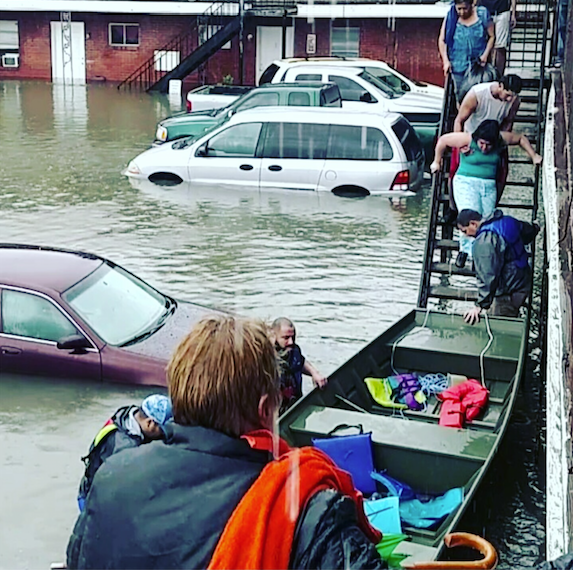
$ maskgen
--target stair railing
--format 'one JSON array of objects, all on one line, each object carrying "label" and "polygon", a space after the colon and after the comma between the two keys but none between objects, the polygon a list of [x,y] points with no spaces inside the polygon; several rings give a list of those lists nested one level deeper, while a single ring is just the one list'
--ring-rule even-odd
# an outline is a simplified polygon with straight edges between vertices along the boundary
[{"label": "stair railing", "polygon": [[171,52],[178,52],[180,62],[188,56],[199,46],[201,26],[208,25],[216,26],[223,22],[225,18],[233,17],[238,14],[239,4],[237,0],[224,0],[213,3],[201,14],[197,16],[190,29],[177,36],[161,47],[146,61],[121,82],[117,87],[118,89],[135,88],[142,90],[147,90],[160,80],[167,72],[158,64],[164,54]]}]

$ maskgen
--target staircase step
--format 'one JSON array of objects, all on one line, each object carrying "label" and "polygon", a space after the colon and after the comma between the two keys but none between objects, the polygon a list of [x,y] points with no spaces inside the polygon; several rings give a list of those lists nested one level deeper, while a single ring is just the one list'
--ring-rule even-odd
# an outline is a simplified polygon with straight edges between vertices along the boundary
[{"label": "staircase step", "polygon": [[532,115],[534,114],[530,115],[519,115],[514,119],[514,123],[531,123],[535,124],[539,123],[540,119],[537,115],[538,114]]},{"label": "staircase step", "polygon": [[510,157],[509,162],[510,165],[514,164],[531,165],[532,165],[531,160],[527,158],[521,158],[519,159]]},{"label": "staircase step", "polygon": [[448,239],[438,239],[435,243],[435,247],[438,248],[445,250],[459,250],[459,244],[458,240]]},{"label": "staircase step", "polygon": [[535,186],[535,182],[533,180],[523,181],[511,181],[507,180],[505,185],[506,187],[510,186],[517,187],[532,188]]},{"label": "staircase step", "polygon": [[533,210],[534,206],[531,204],[516,204],[504,203],[500,203],[497,207],[501,209],[512,209],[529,210],[529,211]]},{"label": "staircase step", "polygon": [[431,266],[432,272],[447,275],[452,275],[469,276],[467,277],[475,276],[475,272],[472,271],[471,267],[471,263],[468,263],[466,267],[460,269],[453,264],[455,263],[448,263],[434,262]]},{"label": "staircase step", "polygon": [[476,302],[477,298],[477,289],[468,289],[452,287],[441,285],[437,285],[435,286],[431,286],[429,292],[429,296],[434,298],[470,301]]}]

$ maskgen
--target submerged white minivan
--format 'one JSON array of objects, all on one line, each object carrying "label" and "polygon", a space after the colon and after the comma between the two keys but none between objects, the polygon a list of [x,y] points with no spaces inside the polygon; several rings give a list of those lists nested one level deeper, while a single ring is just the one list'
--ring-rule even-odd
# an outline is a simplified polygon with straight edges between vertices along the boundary
[{"label": "submerged white minivan", "polygon": [[199,136],[179,140],[146,151],[131,161],[124,172],[128,177],[148,179],[158,184],[177,184],[185,180],[203,186],[207,185],[230,188],[324,191],[346,196],[384,195],[394,197],[412,196],[422,185],[424,166],[424,154],[419,140],[409,122],[397,113],[368,113],[325,108],[293,107],[265,107],[242,112],[234,116],[225,124]]}]

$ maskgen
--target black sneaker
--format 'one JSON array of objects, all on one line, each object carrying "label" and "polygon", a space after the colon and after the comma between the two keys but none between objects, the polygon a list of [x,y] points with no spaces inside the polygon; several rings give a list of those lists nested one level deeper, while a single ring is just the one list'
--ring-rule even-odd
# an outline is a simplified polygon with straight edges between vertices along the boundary
[{"label": "black sneaker", "polygon": [[456,221],[458,214],[457,210],[449,208],[445,212],[441,219],[441,223],[445,225],[450,225],[454,226],[456,225]]},{"label": "black sneaker", "polygon": [[469,255],[465,252],[459,252],[456,259],[455,264],[457,268],[461,269],[465,267],[468,256]]}]

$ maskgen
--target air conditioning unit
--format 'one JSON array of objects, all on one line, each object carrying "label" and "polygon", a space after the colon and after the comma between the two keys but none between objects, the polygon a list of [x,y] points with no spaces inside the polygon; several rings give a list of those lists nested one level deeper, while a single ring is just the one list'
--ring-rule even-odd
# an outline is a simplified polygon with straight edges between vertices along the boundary
[{"label": "air conditioning unit", "polygon": [[1,56],[1,63],[2,67],[9,68],[19,68],[19,53],[6,53]]}]

